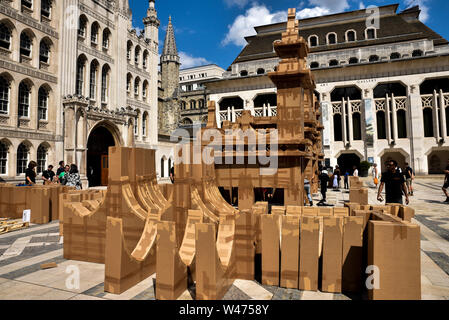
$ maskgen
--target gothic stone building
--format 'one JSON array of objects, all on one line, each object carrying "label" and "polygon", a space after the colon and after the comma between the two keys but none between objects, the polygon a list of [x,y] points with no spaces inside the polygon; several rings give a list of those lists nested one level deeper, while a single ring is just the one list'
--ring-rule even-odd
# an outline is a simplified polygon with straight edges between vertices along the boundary
[{"label": "gothic stone building", "polygon": [[[402,167],[406,161],[413,166],[418,174],[442,173],[449,155],[449,48],[448,41],[419,21],[420,7],[414,7],[398,13],[398,4],[379,7],[379,24],[371,26],[368,22],[372,13],[366,10],[361,10],[299,20],[300,35],[308,41],[310,49],[308,62],[316,78],[317,88],[315,93],[321,102],[324,128],[323,141],[327,165],[334,166],[338,164],[346,171],[364,160],[377,163],[384,169],[385,160],[396,159]],[[276,89],[265,73],[275,70],[279,61],[273,49],[273,42],[280,39],[286,23],[279,23],[254,28],[258,34],[246,38],[248,43],[232,64],[222,79],[205,83],[208,98],[217,103],[217,116],[218,126],[224,120],[235,121],[246,109],[256,116],[276,114]]]},{"label": "gothic stone building", "polygon": [[109,146],[136,146],[156,149],[158,142],[158,30],[160,23],[157,17],[154,0],[150,0],[147,15],[144,19],[145,31],[139,34],[132,28],[132,14],[127,0],[9,0],[0,2],[0,179],[12,182],[24,181],[23,173],[29,160],[37,160],[39,173],[46,169],[47,164],[57,164],[60,160],[78,164],[83,180],[93,171],[93,176],[89,176],[90,185],[105,185],[107,181],[107,151]]}]

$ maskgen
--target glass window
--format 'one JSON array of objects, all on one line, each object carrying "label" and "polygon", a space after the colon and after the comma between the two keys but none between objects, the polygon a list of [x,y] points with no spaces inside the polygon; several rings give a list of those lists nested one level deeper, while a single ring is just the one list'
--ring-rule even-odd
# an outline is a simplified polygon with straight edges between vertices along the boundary
[{"label": "glass window", "polygon": [[21,117],[29,117],[30,96],[30,88],[23,81],[19,86],[19,101],[18,116]]},{"label": "glass window", "polygon": [[385,112],[381,111],[380,111],[376,113],[377,125],[377,135],[379,140],[385,139],[387,138],[386,129],[386,123]]},{"label": "glass window", "polygon": [[354,57],[353,57],[349,59],[349,64],[357,64],[359,62],[358,58]]},{"label": "glass window", "polygon": [[315,47],[318,46],[318,37],[314,36],[310,37],[310,45],[311,47]]},{"label": "glass window", "polygon": [[134,129],[134,133],[136,137],[138,134],[138,115],[135,116]]},{"label": "glass window", "polygon": [[17,150],[17,175],[24,174],[27,167],[29,153],[29,149],[23,144],[20,144]]},{"label": "glass window", "polygon": [[379,61],[379,57],[376,55],[371,55],[369,58],[369,62],[375,62]]},{"label": "glass window", "polygon": [[374,39],[376,38],[376,34],[375,29],[371,28],[372,29],[368,29],[367,32],[367,39]]},{"label": "glass window", "polygon": [[127,83],[127,92],[130,93],[131,89],[131,78],[132,77],[128,76]]},{"label": "glass window", "polygon": [[40,45],[40,62],[42,62],[47,64],[49,63],[50,53],[50,46],[43,41],[42,41]]},{"label": "glass window", "polygon": [[84,77],[84,61],[80,59],[79,58],[77,65],[76,84],[76,94],[81,95],[83,95]]},{"label": "glass window", "polygon": [[38,164],[37,168],[37,172],[38,174],[41,173],[47,169],[47,149],[41,145],[42,146],[39,146],[37,153],[37,164]]},{"label": "glass window", "polygon": [[355,141],[362,140],[362,135],[361,118],[361,114],[359,113],[354,113],[353,116],[353,138]]},{"label": "glass window", "polygon": [[352,42],[356,40],[355,37],[355,32],[353,31],[349,31],[347,34],[347,40],[348,42]]},{"label": "glass window", "polygon": [[143,136],[146,136],[147,132],[146,133],[147,118],[147,114],[145,114],[143,115],[142,126],[142,132]]},{"label": "glass window", "polygon": [[108,69],[104,67],[103,66],[102,75],[101,94],[101,101],[103,102],[107,102],[108,98]]},{"label": "glass window", "polygon": [[334,34],[329,34],[328,37],[328,44],[336,44],[337,40],[336,39],[336,35]]},{"label": "glass window", "polygon": [[395,52],[391,54],[390,59],[393,60],[400,59],[401,57],[401,55],[399,53]]},{"label": "glass window", "polygon": [[135,53],[135,66],[139,66],[140,53],[140,49],[138,48],[136,48]]},{"label": "glass window", "polygon": [[87,22],[85,18],[80,16],[79,23],[78,35],[84,38],[85,38],[86,34]]},{"label": "glass window", "polygon": [[7,170],[8,152],[8,148],[4,143],[0,142],[0,174],[5,175],[3,174],[7,174]]},{"label": "glass window", "polygon": [[92,43],[97,44],[98,42],[98,31],[99,29],[98,24],[94,23],[92,26],[91,35],[91,41]]},{"label": "glass window", "polygon": [[31,57],[32,42],[30,37],[25,33],[22,33],[20,39],[20,54],[29,57]]},{"label": "glass window", "polygon": [[48,102],[49,96],[47,90],[43,89],[45,88],[41,88],[39,89],[38,98],[38,120],[47,120],[48,108]]},{"label": "glass window", "polygon": [[139,91],[140,83],[139,79],[136,79],[134,85],[134,90],[135,96],[138,96],[139,95]]},{"label": "glass window", "polygon": [[243,76],[248,76],[248,71],[244,70],[240,72],[240,76],[245,77]]},{"label": "glass window", "polygon": [[22,0],[21,3],[21,5],[30,9],[32,9],[33,4],[32,0]]},{"label": "glass window", "polygon": [[425,137],[434,137],[433,118],[433,109],[429,108],[425,108],[423,111],[424,129]]},{"label": "glass window", "polygon": [[338,60],[332,60],[329,62],[329,66],[338,66],[339,64]]},{"label": "glass window", "polygon": [[312,62],[310,66],[311,69],[314,69],[319,67],[319,63],[317,62]]},{"label": "glass window", "polygon": [[105,30],[103,33],[103,48],[107,49],[109,48],[109,44],[110,34],[108,30]]},{"label": "glass window", "polygon": [[89,95],[90,93],[90,99],[95,100],[96,96],[96,90],[97,72],[98,66],[94,63],[91,64],[90,75],[90,90]]},{"label": "glass window", "polygon": [[343,137],[342,132],[343,132],[342,127],[342,117],[340,114],[336,114],[333,116],[334,124],[334,141],[343,141]]},{"label": "glass window", "polygon": [[0,114],[8,114],[9,106],[9,97],[10,93],[9,82],[5,79],[2,77],[0,77]]},{"label": "glass window", "polygon": [[10,48],[11,36],[11,32],[8,27],[4,24],[0,24],[0,47],[4,48],[9,50]]},{"label": "glass window", "polygon": [[50,0],[42,0],[41,5],[41,14],[42,16],[47,18],[50,19],[51,13],[51,9],[52,1]]},{"label": "glass window", "polygon": [[406,115],[406,111],[404,110],[398,110],[397,113],[397,122],[398,138],[407,138],[407,129],[406,124],[407,126]]}]

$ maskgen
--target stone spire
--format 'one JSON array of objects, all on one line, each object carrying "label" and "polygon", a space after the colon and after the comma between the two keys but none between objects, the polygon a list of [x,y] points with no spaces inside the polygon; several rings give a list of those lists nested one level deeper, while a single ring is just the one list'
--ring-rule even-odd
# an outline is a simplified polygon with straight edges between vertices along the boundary
[{"label": "stone spire", "polygon": [[157,16],[157,12],[155,8],[155,0],[149,0],[149,7],[147,11],[147,15],[148,16],[143,19],[144,26],[145,24],[145,39],[152,40],[158,43],[158,29],[160,25],[160,21]]},{"label": "stone spire", "polygon": [[166,33],[163,50],[161,57],[161,63],[168,62],[174,62],[178,64],[180,63],[180,59],[177,51],[176,42],[175,38],[174,31],[171,19],[171,15],[169,18],[169,22]]}]

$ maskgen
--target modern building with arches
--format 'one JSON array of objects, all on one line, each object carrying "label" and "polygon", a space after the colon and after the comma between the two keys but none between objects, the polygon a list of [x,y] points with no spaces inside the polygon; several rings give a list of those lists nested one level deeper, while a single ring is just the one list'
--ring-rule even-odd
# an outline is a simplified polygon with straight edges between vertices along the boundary
[{"label": "modern building with arches", "polygon": [[[367,9],[299,20],[300,35],[309,43],[308,63],[315,77],[317,85],[315,93],[322,106],[323,142],[326,165],[335,167],[338,163],[343,170],[352,171],[352,166],[364,161],[376,162],[384,171],[384,162],[394,158],[402,167],[406,161],[420,174],[442,173],[449,156],[449,42],[420,21],[420,9],[418,5],[398,13],[398,4],[379,7],[379,27],[365,25],[372,12]],[[276,88],[267,76],[257,71],[262,68],[267,72],[274,71],[279,61],[273,49],[273,42],[281,39],[286,23],[275,24],[255,27],[256,35],[246,37],[247,44],[221,78],[203,83],[208,100],[216,102],[216,116],[218,127],[225,120],[235,122],[244,110],[250,110],[254,116],[267,116],[276,114]]]}]

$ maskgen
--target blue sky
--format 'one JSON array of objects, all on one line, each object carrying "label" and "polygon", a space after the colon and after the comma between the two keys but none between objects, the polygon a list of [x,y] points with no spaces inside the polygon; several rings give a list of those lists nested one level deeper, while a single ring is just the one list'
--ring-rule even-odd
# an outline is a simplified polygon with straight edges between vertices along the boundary
[{"label": "blue sky", "polygon": [[[399,0],[395,1],[379,0],[259,0],[192,0],[188,1],[174,0],[156,0],[156,7],[161,24],[159,35],[160,47],[161,51],[169,16],[171,14],[174,27],[178,50],[183,64],[182,68],[214,63],[226,69],[237,56],[246,43],[242,37],[253,34],[253,26],[285,21],[288,8],[295,7],[300,17],[307,17],[360,9],[372,5],[378,6],[396,3],[400,4],[399,11],[418,4],[422,7],[421,20],[434,30],[449,40],[449,26],[447,22],[447,17],[449,10],[449,0]],[[148,0],[129,0],[133,15],[133,27],[138,28],[143,28],[142,18],[146,15]]]}]

